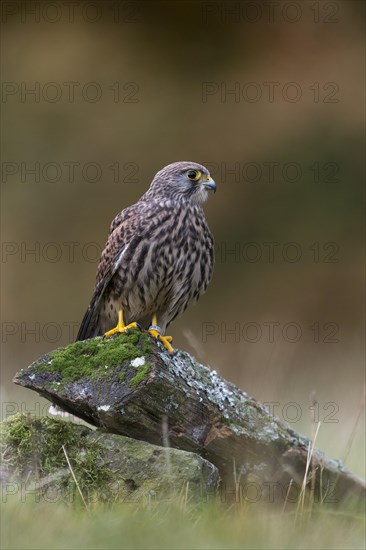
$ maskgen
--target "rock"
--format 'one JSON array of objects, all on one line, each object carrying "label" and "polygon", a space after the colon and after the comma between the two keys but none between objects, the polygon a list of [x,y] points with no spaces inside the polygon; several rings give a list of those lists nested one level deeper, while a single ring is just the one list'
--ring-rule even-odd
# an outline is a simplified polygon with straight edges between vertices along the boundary
[{"label": "rock", "polygon": [[163,424],[166,426],[166,438],[172,447],[197,453],[208,460],[218,468],[222,481],[222,490],[250,483],[255,484],[261,493],[265,491],[283,503],[290,485],[299,493],[307,471],[306,487],[311,489],[320,501],[327,494],[327,503],[334,505],[353,497],[359,503],[365,496],[365,482],[347,470],[341,462],[327,458],[319,450],[313,449],[311,460],[307,466],[310,441],[270,414],[266,407],[197,361],[187,353],[178,351],[171,355],[145,332],[136,330],[107,340],[100,338],[75,343],[44,356],[16,375],[14,382],[36,391],[56,405],[98,427],[157,445],[162,445]]},{"label": "rock", "polygon": [[[169,448],[160,447],[119,435],[104,433],[84,426],[58,419],[50,418],[32,419],[23,414],[17,414],[1,424],[1,452],[3,459],[2,480],[4,485],[2,494],[13,494],[17,491],[30,494],[34,492],[50,501],[61,500],[69,501],[80,497],[79,488],[86,503],[98,501],[148,502],[182,498],[190,501],[205,500],[214,495],[218,485],[218,471],[216,467],[196,454]],[[77,482],[78,490],[73,475]]]}]

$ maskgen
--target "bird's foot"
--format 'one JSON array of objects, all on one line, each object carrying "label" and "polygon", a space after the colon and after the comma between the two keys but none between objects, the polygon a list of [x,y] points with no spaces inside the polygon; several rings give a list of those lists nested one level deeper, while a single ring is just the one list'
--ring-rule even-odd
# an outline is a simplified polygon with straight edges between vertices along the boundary
[{"label": "bird's foot", "polygon": [[104,338],[108,338],[115,334],[120,333],[128,333],[129,329],[138,328],[139,328],[139,326],[136,322],[125,325],[121,325],[119,324],[114,328],[104,334]]},{"label": "bird's foot", "polygon": [[122,333],[128,333],[130,328],[131,329],[136,328],[140,328],[140,326],[135,322],[125,325],[123,317],[123,313],[120,309],[118,316],[118,322],[116,326],[112,329],[108,331],[104,334],[104,338],[108,338],[115,334]]},{"label": "bird's foot", "polygon": [[156,326],[157,325],[153,325],[149,327],[148,331],[150,335],[161,342],[168,351],[169,353],[173,353],[174,349],[171,345],[171,343],[173,339],[171,336],[162,336],[160,333],[160,327]]}]

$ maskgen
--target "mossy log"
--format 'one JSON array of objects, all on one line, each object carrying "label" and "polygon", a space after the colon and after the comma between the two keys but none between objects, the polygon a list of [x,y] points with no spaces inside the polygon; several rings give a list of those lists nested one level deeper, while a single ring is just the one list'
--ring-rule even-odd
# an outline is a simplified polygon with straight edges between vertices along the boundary
[{"label": "mossy log", "polygon": [[113,433],[120,434],[161,446],[165,445],[197,453],[219,468],[223,491],[229,494],[233,489],[237,492],[251,484],[255,491],[273,500],[295,502],[307,470],[307,489],[311,492],[311,498],[334,505],[349,499],[360,503],[365,493],[365,482],[345,468],[341,462],[327,458],[316,448],[307,469],[307,458],[311,442],[269,413],[266,407],[208,368],[200,364],[186,352],[177,351],[171,356],[145,332],[132,331],[127,335],[121,335],[108,340],[97,338],[72,344],[44,356],[15,376],[15,383],[33,390],[68,412],[98,427]]},{"label": "mossy log", "polygon": [[190,502],[210,499],[215,494],[219,477],[217,468],[197,454],[171,448],[167,449],[124,436],[93,430],[86,426],[56,418],[45,417],[32,419],[25,414],[17,414],[0,424],[0,451],[2,459],[2,467],[0,471],[0,484],[4,498],[19,491],[23,491],[23,496],[35,494],[35,502],[42,496],[49,501],[55,502],[61,500],[69,503],[79,499],[75,479],[85,502],[132,502],[147,503],[151,500],[155,501],[184,499]]}]

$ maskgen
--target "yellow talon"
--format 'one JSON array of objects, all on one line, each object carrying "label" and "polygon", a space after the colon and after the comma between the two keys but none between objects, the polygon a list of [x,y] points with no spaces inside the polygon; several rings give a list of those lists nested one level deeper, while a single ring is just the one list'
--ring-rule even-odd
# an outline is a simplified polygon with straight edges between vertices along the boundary
[{"label": "yellow talon", "polygon": [[134,328],[138,328],[138,326],[136,322],[130,323],[129,325],[125,325],[123,316],[123,312],[121,308],[118,313],[118,322],[116,327],[110,330],[104,334],[104,338],[108,338],[115,334],[120,333],[128,332],[128,330]]},{"label": "yellow talon", "polygon": [[158,340],[161,341],[164,346],[168,351],[171,354],[174,350],[170,343],[174,339],[170,336],[162,336],[160,333],[160,329],[157,323],[157,317],[155,313],[152,318],[151,326],[148,331],[150,335],[151,335]]}]

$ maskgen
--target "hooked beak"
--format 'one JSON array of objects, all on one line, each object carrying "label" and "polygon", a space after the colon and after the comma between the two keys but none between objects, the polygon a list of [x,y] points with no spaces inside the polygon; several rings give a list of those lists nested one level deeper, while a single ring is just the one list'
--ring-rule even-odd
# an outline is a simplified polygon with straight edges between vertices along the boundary
[{"label": "hooked beak", "polygon": [[210,190],[213,190],[215,193],[216,191],[216,184],[214,180],[210,177],[206,180],[207,181],[202,182],[202,186]]}]

